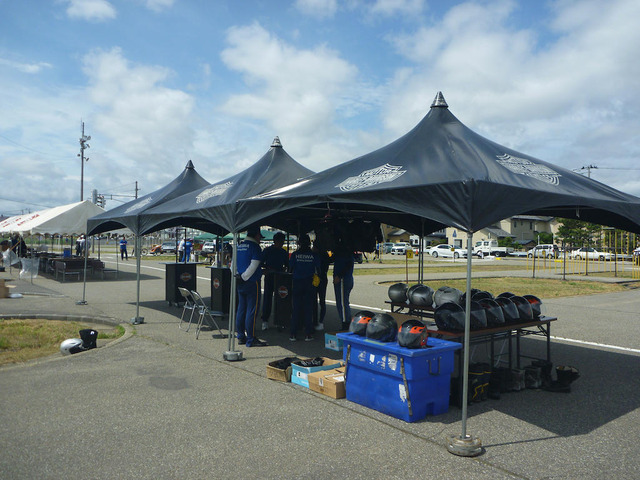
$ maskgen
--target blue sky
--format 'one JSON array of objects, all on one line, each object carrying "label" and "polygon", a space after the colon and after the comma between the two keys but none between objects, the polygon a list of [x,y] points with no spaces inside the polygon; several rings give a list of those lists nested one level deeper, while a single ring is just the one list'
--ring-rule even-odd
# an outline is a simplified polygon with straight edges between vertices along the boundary
[{"label": "blue sky", "polygon": [[[208,182],[219,181],[253,164],[268,150],[274,136],[279,136],[288,154],[316,172],[374,150],[408,132],[428,111],[436,92],[442,91],[452,111],[464,124],[491,140],[572,170],[594,164],[591,177],[640,197],[640,2],[633,0],[480,1],[378,0],[214,1],[202,0],[0,0],[0,214],[14,214],[80,200],[79,136],[82,121],[91,140],[84,172],[84,198],[94,189],[103,194],[133,195],[136,180],[143,195],[159,188],[180,174],[189,159]],[[119,205],[126,197],[107,201],[107,209]]]}]

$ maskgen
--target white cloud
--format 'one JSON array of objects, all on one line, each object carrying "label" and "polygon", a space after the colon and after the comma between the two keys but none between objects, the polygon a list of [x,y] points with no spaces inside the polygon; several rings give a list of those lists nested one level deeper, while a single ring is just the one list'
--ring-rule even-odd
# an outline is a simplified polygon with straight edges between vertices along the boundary
[{"label": "white cloud", "polygon": [[369,14],[378,16],[390,17],[398,14],[407,15],[420,15],[423,11],[425,7],[425,0],[378,0],[369,8]]},{"label": "white cloud", "polygon": [[396,94],[389,96],[385,117],[388,128],[397,133],[405,132],[426,114],[436,91],[442,90],[453,112],[462,122],[495,141],[571,168],[589,158],[601,163],[610,162],[628,165],[633,161],[624,145],[624,139],[637,137],[640,90],[639,78],[640,34],[635,19],[640,18],[640,4],[632,0],[609,1],[603,10],[599,2],[571,1],[557,3],[551,14],[555,37],[540,38],[529,30],[515,27],[518,3],[506,1],[481,6],[474,3],[461,4],[449,10],[439,24],[421,29],[412,34],[394,38],[396,49],[411,62],[411,66],[397,71],[392,83]]},{"label": "white cloud", "polygon": [[171,8],[176,0],[145,0],[144,3],[147,8],[153,11],[158,12]]},{"label": "white cloud", "polygon": [[320,18],[330,18],[334,16],[337,10],[337,0],[296,0],[295,4],[295,8],[303,14]]},{"label": "white cloud", "polygon": [[116,10],[110,2],[106,0],[68,0],[67,14],[70,18],[87,20],[92,21],[101,21],[110,20],[116,18],[117,14]]},{"label": "white cloud", "polygon": [[257,23],[249,26],[230,29],[227,36],[228,47],[221,54],[223,62],[231,69],[242,73],[250,93],[232,95],[222,107],[225,112],[241,117],[260,120],[272,128],[276,135],[285,135],[285,131],[293,137],[300,139],[300,144],[307,140],[309,144],[331,136],[336,109],[344,99],[340,98],[346,88],[351,88],[356,79],[357,69],[343,59],[335,52],[323,46],[310,50],[297,49],[272,35]]},{"label": "white cloud", "polygon": [[8,67],[19,71],[23,73],[34,74],[40,73],[44,69],[52,68],[51,64],[45,62],[31,63],[27,63],[17,62],[1,58],[0,59],[0,65],[4,65]]},{"label": "white cloud", "polygon": [[[89,79],[89,94],[95,109],[92,118],[94,131],[107,138],[114,164],[100,165],[106,175],[119,171],[126,171],[130,178],[153,177],[163,176],[165,171],[173,171],[176,157],[190,150],[194,134],[190,127],[195,100],[183,91],[168,88],[161,85],[173,73],[166,68],[133,64],[124,57],[120,49],[115,48],[109,51],[97,51],[84,56],[84,71]],[[150,167],[156,171],[149,171]]]}]

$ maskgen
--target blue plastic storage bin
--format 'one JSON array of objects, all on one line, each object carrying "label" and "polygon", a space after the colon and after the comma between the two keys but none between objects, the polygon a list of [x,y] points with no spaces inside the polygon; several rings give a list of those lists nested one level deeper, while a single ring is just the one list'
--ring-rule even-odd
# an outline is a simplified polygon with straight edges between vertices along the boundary
[{"label": "blue plastic storage bin", "polygon": [[414,422],[422,419],[428,415],[439,415],[447,412],[449,406],[450,378],[454,368],[454,351],[462,347],[462,344],[429,337],[427,345],[431,348],[411,349],[401,347],[395,342],[386,343],[368,339],[352,333],[337,333],[344,343],[343,357],[346,363],[346,399],[408,422]]}]

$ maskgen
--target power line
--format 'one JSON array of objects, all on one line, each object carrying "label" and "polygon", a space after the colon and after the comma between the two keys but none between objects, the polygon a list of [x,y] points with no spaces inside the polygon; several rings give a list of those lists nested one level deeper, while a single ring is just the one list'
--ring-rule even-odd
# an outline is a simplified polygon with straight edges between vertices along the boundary
[{"label": "power line", "polygon": [[61,156],[43,152],[26,146],[19,143],[5,136],[0,134],[0,138],[2,138],[11,143],[22,148],[42,155],[49,156],[55,158],[65,159],[68,157],[63,157]]}]

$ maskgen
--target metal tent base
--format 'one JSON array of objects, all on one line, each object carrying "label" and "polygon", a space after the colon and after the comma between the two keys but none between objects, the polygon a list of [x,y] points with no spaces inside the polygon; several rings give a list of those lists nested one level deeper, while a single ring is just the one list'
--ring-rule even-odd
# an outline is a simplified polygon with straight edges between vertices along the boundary
[{"label": "metal tent base", "polygon": [[464,438],[458,435],[448,436],[448,441],[447,450],[451,453],[455,455],[467,457],[474,457],[481,454],[483,451],[482,443],[480,439],[468,435]]},{"label": "metal tent base", "polygon": [[130,320],[130,321],[132,325],[136,325],[144,323],[144,317],[132,317]]},{"label": "metal tent base", "polygon": [[226,351],[223,355],[224,360],[229,361],[238,361],[243,359],[243,355],[241,351]]}]

